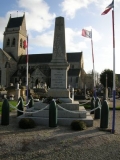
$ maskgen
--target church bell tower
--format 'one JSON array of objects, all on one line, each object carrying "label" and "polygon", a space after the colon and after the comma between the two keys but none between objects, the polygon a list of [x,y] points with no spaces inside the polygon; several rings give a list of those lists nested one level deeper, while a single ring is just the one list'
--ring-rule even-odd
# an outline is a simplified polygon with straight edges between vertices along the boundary
[{"label": "church bell tower", "polygon": [[26,41],[27,35],[26,26],[25,17],[25,13],[22,17],[18,17],[12,18],[10,14],[10,16],[9,20],[4,32],[3,46],[3,50],[7,52],[10,56],[14,58],[14,60],[18,61],[20,56],[23,55],[27,54],[25,53],[25,49],[23,43],[25,39]]}]

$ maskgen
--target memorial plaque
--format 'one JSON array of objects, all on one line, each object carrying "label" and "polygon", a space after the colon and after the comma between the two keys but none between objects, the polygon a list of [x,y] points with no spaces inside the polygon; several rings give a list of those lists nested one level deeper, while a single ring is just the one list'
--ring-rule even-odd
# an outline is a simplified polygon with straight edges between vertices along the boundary
[{"label": "memorial plaque", "polygon": [[51,88],[58,88],[56,89],[61,88],[66,88],[66,70],[61,69],[57,70],[59,69],[53,69],[51,72]]}]

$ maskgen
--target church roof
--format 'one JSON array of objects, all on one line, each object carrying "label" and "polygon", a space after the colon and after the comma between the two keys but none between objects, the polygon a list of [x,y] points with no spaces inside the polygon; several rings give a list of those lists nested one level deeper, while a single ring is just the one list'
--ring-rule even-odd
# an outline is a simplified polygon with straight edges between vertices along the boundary
[{"label": "church roof", "polygon": [[68,76],[76,76],[74,77],[79,76],[80,72],[80,69],[69,69],[68,72]]},{"label": "church roof", "polygon": [[23,17],[16,17],[14,18],[10,18],[8,23],[7,28],[13,28],[20,27],[21,26],[23,21]]},{"label": "church roof", "polygon": [[0,47],[0,51],[9,59],[11,59],[11,56],[6,52],[2,49]]},{"label": "church roof", "polygon": [[[30,64],[35,63],[50,63],[50,62],[52,59],[52,54],[50,53],[46,53],[48,54],[29,54],[29,62]],[[67,61],[70,62],[77,62],[81,60],[82,52],[74,52],[72,53],[67,53]],[[26,62],[26,55],[22,55],[19,60],[18,64],[25,64]]]},{"label": "church roof", "polygon": [[67,58],[68,62],[80,62],[81,61],[82,53],[83,52],[70,52],[72,53],[67,53]]},{"label": "church roof", "polygon": [[[26,68],[22,69],[19,69],[16,71],[15,72],[12,76],[13,77],[18,77],[16,76],[25,77],[26,75]],[[30,68],[28,71],[29,74],[31,75],[36,69]],[[48,74],[45,74],[47,73],[40,71],[46,76],[48,76]],[[49,75],[50,77],[50,72]]]}]

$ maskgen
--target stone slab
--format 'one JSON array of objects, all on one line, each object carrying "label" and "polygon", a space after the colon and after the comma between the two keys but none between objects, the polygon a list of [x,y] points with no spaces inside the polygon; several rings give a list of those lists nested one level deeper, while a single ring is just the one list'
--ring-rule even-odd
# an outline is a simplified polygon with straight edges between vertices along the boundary
[{"label": "stone slab", "polygon": [[[63,103],[57,104],[60,106],[68,110],[78,110],[79,112],[79,110],[83,111],[86,109],[84,107],[80,106],[79,107],[79,102],[75,101],[72,103]],[[48,106],[47,110],[49,107],[48,105],[50,104],[40,102],[36,102],[34,105],[34,109],[37,110],[39,110],[47,106]],[[62,109],[58,107],[59,111],[60,110]]]}]

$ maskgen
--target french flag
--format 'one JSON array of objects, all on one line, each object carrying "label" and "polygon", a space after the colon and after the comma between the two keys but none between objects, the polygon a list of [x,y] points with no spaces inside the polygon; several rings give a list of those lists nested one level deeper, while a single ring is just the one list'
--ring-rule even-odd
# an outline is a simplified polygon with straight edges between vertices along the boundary
[{"label": "french flag", "polygon": [[104,13],[103,11],[101,15],[104,15],[108,13],[114,6],[114,2],[112,0],[112,3],[107,6],[104,11]]}]

